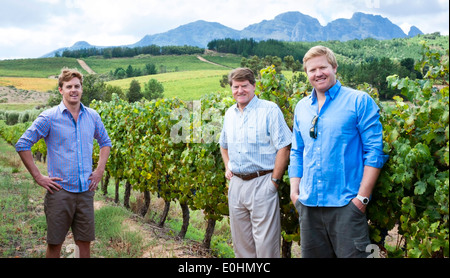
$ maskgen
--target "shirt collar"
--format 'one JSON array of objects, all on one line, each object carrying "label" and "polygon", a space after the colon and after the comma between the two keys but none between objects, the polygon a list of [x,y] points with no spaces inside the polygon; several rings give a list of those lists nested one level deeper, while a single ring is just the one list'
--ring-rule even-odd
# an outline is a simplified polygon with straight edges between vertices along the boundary
[{"label": "shirt collar", "polygon": [[[61,112],[62,113],[66,110],[68,110],[63,101],[60,101],[62,102],[58,105],[59,109]],[[80,101],[80,112],[84,112],[85,111],[85,107]]]},{"label": "shirt collar", "polygon": [[[337,80],[335,85],[330,88],[325,94],[327,94],[333,99],[336,97],[339,92],[342,85],[340,81],[338,80]],[[313,91],[311,95],[311,103],[314,103],[317,99],[316,91],[314,88]]]},{"label": "shirt collar", "polygon": [[[246,106],[244,109],[244,110],[249,109],[253,109],[251,108],[257,107],[257,104],[259,100],[259,98],[255,95],[252,99]],[[239,110],[238,104],[236,103],[235,109],[238,110]]]}]

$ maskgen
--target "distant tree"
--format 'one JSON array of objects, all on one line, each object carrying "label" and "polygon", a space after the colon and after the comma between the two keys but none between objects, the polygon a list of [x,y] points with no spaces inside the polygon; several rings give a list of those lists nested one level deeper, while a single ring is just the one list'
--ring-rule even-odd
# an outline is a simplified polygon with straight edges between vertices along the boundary
[{"label": "distant tree", "polygon": [[120,99],[122,99],[126,100],[126,96],[122,89],[119,86],[107,85],[106,90],[106,94],[103,100],[103,101],[108,102],[112,100],[112,94],[117,94]]},{"label": "distant tree", "polygon": [[99,79],[97,75],[96,75],[88,74],[90,75],[85,75],[83,79],[83,94],[81,100],[81,101],[85,106],[89,106],[93,99],[94,100],[103,100],[108,97],[107,96],[107,87],[105,82],[100,80]]},{"label": "distant tree", "polygon": [[281,73],[282,69],[282,60],[281,58],[276,56],[267,55],[262,59],[263,68],[274,65],[277,73]]},{"label": "distant tree", "polygon": [[157,70],[155,64],[151,63],[147,64],[146,64],[145,68],[146,74],[151,75],[157,74]]},{"label": "distant tree", "polygon": [[114,77],[118,79],[122,79],[126,78],[127,74],[127,72],[122,68],[117,68],[114,73]]},{"label": "distant tree", "polygon": [[294,65],[295,61],[294,57],[291,55],[287,55],[289,56],[285,56],[283,60],[284,60],[285,65],[287,69],[292,69]]},{"label": "distant tree", "polygon": [[134,74],[134,70],[132,66],[130,65],[129,65],[126,71],[126,74],[128,78],[136,76]]},{"label": "distant tree", "polygon": [[221,80],[218,82],[220,82],[220,86],[224,88],[230,87],[229,86],[229,84],[228,75],[223,75]]},{"label": "distant tree", "polygon": [[145,85],[143,95],[143,97],[149,100],[161,98],[165,97],[164,96],[164,88],[162,84],[155,79],[150,79]]},{"label": "distant tree", "polygon": [[141,87],[138,81],[136,80],[132,80],[130,84],[130,86],[126,96],[129,102],[135,102],[141,100],[143,96],[141,92]]},{"label": "distant tree", "polygon": [[245,67],[249,68],[253,71],[256,76],[259,76],[259,73],[262,68],[264,68],[264,65],[261,60],[258,56],[253,56],[248,59],[246,58],[242,58],[241,61],[241,67]]}]

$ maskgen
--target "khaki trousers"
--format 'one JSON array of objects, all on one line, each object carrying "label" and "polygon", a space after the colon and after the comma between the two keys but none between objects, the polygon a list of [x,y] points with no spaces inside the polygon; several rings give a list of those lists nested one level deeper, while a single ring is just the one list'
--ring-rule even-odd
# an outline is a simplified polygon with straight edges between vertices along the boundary
[{"label": "khaki trousers", "polygon": [[229,201],[230,225],[235,255],[236,258],[280,258],[281,233],[280,214],[278,192],[271,179],[271,173],[248,181],[245,181],[235,176],[231,178],[228,195]]}]

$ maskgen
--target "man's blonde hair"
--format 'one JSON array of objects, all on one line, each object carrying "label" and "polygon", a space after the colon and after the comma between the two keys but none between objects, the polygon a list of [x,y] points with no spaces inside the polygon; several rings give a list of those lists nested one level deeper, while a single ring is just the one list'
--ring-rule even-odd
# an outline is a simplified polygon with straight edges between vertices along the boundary
[{"label": "man's blonde hair", "polygon": [[76,69],[72,69],[64,68],[61,70],[61,74],[59,76],[58,81],[58,85],[60,89],[61,87],[62,89],[64,82],[67,82],[76,77],[77,78],[80,80],[81,86],[83,83],[83,75]]},{"label": "man's blonde hair", "polygon": [[313,58],[321,56],[326,56],[327,60],[332,66],[332,67],[337,69],[338,65],[334,52],[330,49],[324,46],[319,45],[319,46],[312,47],[305,55],[303,59],[304,70],[305,72],[307,71],[306,62]]}]

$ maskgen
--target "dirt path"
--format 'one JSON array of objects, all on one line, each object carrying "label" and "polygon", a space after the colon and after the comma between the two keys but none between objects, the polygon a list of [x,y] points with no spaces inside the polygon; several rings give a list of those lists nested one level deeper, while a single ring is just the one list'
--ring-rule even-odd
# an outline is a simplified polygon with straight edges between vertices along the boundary
[{"label": "dirt path", "polygon": [[197,57],[200,61],[205,62],[210,64],[215,65],[220,67],[229,68],[229,67],[222,65],[209,61],[204,58],[200,56],[197,56]]},{"label": "dirt path", "polygon": [[80,59],[77,59],[77,60],[81,67],[85,70],[90,74],[95,74],[95,72],[85,63],[86,62]]}]

